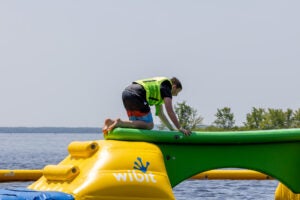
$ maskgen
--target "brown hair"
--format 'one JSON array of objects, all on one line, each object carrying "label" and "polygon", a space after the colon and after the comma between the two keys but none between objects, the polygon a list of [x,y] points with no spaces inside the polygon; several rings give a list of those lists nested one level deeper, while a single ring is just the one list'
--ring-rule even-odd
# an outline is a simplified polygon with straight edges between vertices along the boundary
[{"label": "brown hair", "polygon": [[181,89],[182,89],[182,85],[180,81],[175,77],[173,77],[170,79],[173,85],[176,85],[176,88]]}]

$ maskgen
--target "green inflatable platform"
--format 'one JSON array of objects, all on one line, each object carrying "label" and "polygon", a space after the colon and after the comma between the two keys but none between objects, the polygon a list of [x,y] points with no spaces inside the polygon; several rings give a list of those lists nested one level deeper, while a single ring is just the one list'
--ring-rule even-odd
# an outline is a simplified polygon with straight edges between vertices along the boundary
[{"label": "green inflatable platform", "polygon": [[241,168],[255,170],[268,175],[278,180],[285,185],[295,193],[300,193],[300,129],[289,129],[271,130],[249,131],[213,132],[193,132],[191,136],[184,136],[181,132],[171,131],[143,130],[139,129],[116,128],[104,137],[108,140],[142,141],[156,144],[161,150],[163,154],[166,168],[172,187],[189,178],[199,173],[209,170],[223,168]]}]

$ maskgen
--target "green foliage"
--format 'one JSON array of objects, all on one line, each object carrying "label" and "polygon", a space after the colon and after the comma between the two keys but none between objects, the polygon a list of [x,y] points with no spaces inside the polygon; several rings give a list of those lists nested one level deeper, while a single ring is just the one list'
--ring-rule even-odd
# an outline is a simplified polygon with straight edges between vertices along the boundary
[{"label": "green foliage", "polygon": [[293,113],[291,125],[292,128],[299,128],[300,126],[300,109],[297,110],[293,112]]},{"label": "green foliage", "polygon": [[227,129],[225,130],[232,129],[234,126],[235,122],[234,118],[234,114],[232,112],[231,114],[231,109],[229,107],[225,107],[221,109],[217,109],[217,113],[215,115],[217,119],[214,122],[215,125],[220,128]]},{"label": "green foliage", "polygon": [[[291,109],[286,109],[288,110],[284,111],[281,109],[276,109],[268,108],[267,111],[265,109],[259,108],[253,108],[251,113],[247,114],[246,120],[248,120],[243,124],[249,129],[260,129],[264,130],[269,129],[275,129],[290,128],[296,125],[295,120],[295,115]],[[300,118],[300,113],[299,116]]]},{"label": "green foliage", "polygon": [[266,121],[268,122],[268,126],[266,126],[266,128],[271,129],[277,129],[284,128],[288,128],[287,123],[287,113],[285,112],[281,109],[273,109],[269,108],[268,111],[266,119],[267,119]]},{"label": "green foliage", "polygon": [[[253,107],[250,113],[246,113],[246,122],[243,123],[244,126],[239,126],[241,127],[234,126],[235,122],[234,115],[229,107],[225,107],[221,109],[217,109],[217,113],[215,114],[216,120],[210,125],[201,127],[203,119],[200,115],[197,114],[197,110],[187,105],[185,101],[175,104],[175,113],[177,114],[179,121],[183,128],[199,131],[226,131],[231,130],[235,131],[254,130],[280,129],[291,128],[300,128],[300,109],[293,111],[292,109],[288,109],[285,111],[281,109],[268,108],[268,109],[261,108],[257,108]],[[158,128],[163,129],[166,127],[162,125]]]},{"label": "green foliage", "polygon": [[285,111],[286,128],[292,127],[293,121],[294,120],[293,111],[292,109],[287,109],[286,113]]},{"label": "green foliage", "polygon": [[197,110],[186,104],[186,101],[184,101],[181,103],[178,102],[175,106],[175,113],[177,114],[179,121],[179,122],[184,129],[194,130],[196,128],[200,125],[202,124],[203,118],[199,115],[197,114]]},{"label": "green foliage", "polygon": [[261,122],[264,121],[265,114],[265,110],[261,108],[257,108],[259,109],[253,107],[252,110],[252,112],[246,115],[246,120],[247,120],[244,124],[247,128],[252,129],[260,129],[261,126]]},{"label": "green foliage", "polygon": [[[202,124],[203,119],[199,114],[198,116],[197,110],[188,105],[187,105],[186,101],[182,101],[184,102],[179,102],[173,107],[175,108],[174,110],[176,114],[178,117],[179,122],[184,129],[194,130],[199,126]],[[159,130],[162,130],[166,128],[166,127],[162,122],[158,127]]]}]

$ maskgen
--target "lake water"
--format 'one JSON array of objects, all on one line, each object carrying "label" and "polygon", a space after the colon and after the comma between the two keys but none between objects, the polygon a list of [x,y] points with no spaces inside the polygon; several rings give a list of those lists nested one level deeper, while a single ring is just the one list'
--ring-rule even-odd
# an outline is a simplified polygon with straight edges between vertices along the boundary
[{"label": "lake water", "polygon": [[[67,148],[70,142],[75,141],[86,141],[103,139],[102,135],[98,133],[92,134],[77,134],[45,133],[41,134],[15,133],[0,133],[0,145],[1,149],[0,156],[0,169],[42,169],[45,165],[58,163],[65,158],[68,154]],[[244,181],[224,180],[186,180],[172,189],[177,200],[188,200],[190,199],[197,200],[273,200],[278,181],[274,180],[248,180]],[[23,188],[27,187],[32,182],[11,182],[7,183],[0,183],[0,189],[9,188],[21,187]]]}]

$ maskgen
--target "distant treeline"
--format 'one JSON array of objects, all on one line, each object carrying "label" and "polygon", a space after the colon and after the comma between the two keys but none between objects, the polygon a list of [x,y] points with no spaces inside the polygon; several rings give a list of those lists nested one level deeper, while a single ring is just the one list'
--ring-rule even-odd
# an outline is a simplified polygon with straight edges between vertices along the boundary
[{"label": "distant treeline", "polygon": [[210,131],[216,131],[239,130],[260,130],[281,129],[300,128],[300,109],[293,110],[289,108],[285,110],[281,109],[267,108],[268,109],[263,108],[259,108],[253,107],[251,112],[246,114],[246,120],[242,126],[235,126],[235,122],[234,115],[229,107],[225,107],[221,109],[217,109],[216,119],[212,125],[205,127],[205,130]]},{"label": "distant treeline", "polygon": [[0,127],[0,133],[98,133],[102,132],[101,128],[93,127]]}]

